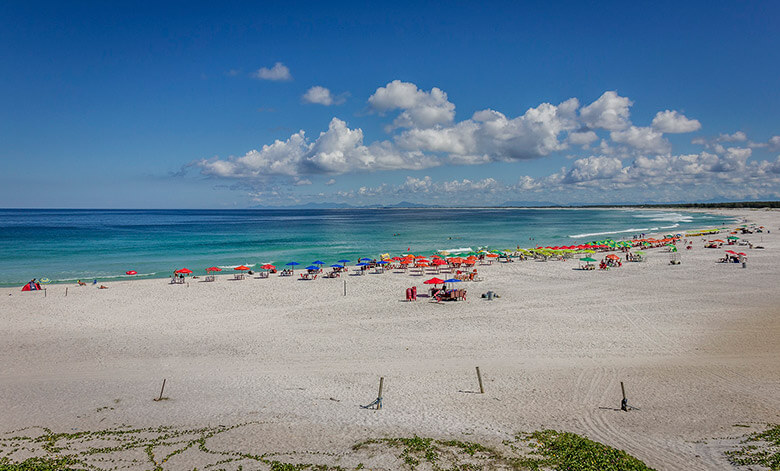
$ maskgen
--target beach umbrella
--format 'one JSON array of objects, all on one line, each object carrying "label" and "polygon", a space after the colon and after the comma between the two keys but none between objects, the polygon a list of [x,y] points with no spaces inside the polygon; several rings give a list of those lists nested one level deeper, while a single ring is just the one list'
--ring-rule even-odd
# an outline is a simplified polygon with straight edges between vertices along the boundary
[{"label": "beach umbrella", "polygon": [[325,262],[317,260],[317,261],[312,262],[313,265],[324,265],[325,263]]},{"label": "beach umbrella", "polygon": [[299,263],[294,261],[286,264],[286,266],[290,266],[292,267],[291,269],[294,273],[294,266],[299,265],[301,264]]},{"label": "beach umbrella", "polygon": [[137,275],[137,271],[133,270],[131,270],[126,272],[126,275]]},{"label": "beach umbrella", "polygon": [[432,278],[423,282],[423,284],[441,284],[445,282],[445,281],[439,278],[435,277],[433,278]]},{"label": "beach umbrella", "polygon": [[242,265],[241,266],[235,267],[234,270],[239,271],[246,271],[250,270],[250,268],[246,266]]},{"label": "beach umbrella", "polygon": [[174,272],[174,273],[181,274],[191,274],[193,273],[192,270],[191,270],[187,268],[183,268],[175,271]]},{"label": "beach umbrella", "polygon": [[218,267],[210,267],[206,269],[206,272],[217,272],[222,271],[222,269]]},{"label": "beach umbrella", "polygon": [[595,262],[596,260],[590,257],[583,257],[585,258],[581,258],[580,261],[589,262]]},{"label": "beach umbrella", "polygon": [[365,257],[363,258],[359,258],[358,262],[368,261],[369,262],[373,259]]},{"label": "beach umbrella", "polygon": [[378,261],[377,264],[382,264],[382,265],[386,264],[390,263],[389,262],[385,260],[380,260],[382,261]]},{"label": "beach umbrella", "polygon": [[350,262],[350,260],[344,259],[340,260],[339,259],[338,263],[342,263],[342,268],[345,268],[346,265],[345,264]]},{"label": "beach umbrella", "polygon": [[485,256],[493,258],[499,257],[500,256],[496,253],[489,253]]},{"label": "beach umbrella", "polygon": [[272,270],[276,268],[274,265],[270,264],[264,264],[266,265],[262,265],[261,268],[267,270]]},{"label": "beach umbrella", "polygon": [[450,279],[444,280],[444,283],[452,283],[461,282],[463,281],[459,279],[455,279],[454,278]]},{"label": "beach umbrella", "polygon": [[438,266],[442,265],[446,265],[447,263],[446,261],[439,258],[435,259],[431,262],[434,265]]},{"label": "beach umbrella", "polygon": [[730,236],[726,238],[728,239],[726,240],[738,240],[741,238],[734,236]]},{"label": "beach umbrella", "polygon": [[638,255],[643,255],[646,253],[642,251],[635,251],[634,253]]},{"label": "beach umbrella", "polygon": [[305,268],[308,270],[319,270],[320,268],[320,267],[315,265],[311,265]]},{"label": "beach umbrella", "polygon": [[607,259],[612,259],[619,260],[620,258],[620,257],[614,254],[611,254],[606,256]]},{"label": "beach umbrella", "polygon": [[357,263],[356,266],[367,266],[370,264],[363,262],[359,262],[361,263]]}]

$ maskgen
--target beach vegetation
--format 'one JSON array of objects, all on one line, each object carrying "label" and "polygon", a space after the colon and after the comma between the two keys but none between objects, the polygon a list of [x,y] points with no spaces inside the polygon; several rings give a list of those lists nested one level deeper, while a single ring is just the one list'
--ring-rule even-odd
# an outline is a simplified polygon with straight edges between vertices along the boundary
[{"label": "beach vegetation", "polygon": [[[391,467],[413,471],[470,471],[500,469],[512,470],[631,471],[651,470],[644,463],[626,453],[576,434],[551,430],[519,434],[495,446],[451,439],[445,440],[422,436],[375,438],[362,441],[343,451],[264,451],[231,449],[224,437],[217,446],[210,445],[211,438],[257,423],[251,422],[234,425],[188,429],[171,427],[133,428],[124,426],[106,430],[59,433],[43,428],[32,434],[33,426],[23,435],[0,439],[0,471],[20,471],[138,469],[161,471],[182,466],[170,460],[196,451],[201,469],[254,469],[258,466],[275,471],[336,471],[348,469],[372,469],[371,460],[391,453],[398,461]],[[751,436],[742,454],[733,454],[733,461],[755,459],[771,463],[768,453],[758,454],[752,441],[772,441],[777,445],[778,433],[776,428],[759,435]]]},{"label": "beach vegetation", "polygon": [[750,434],[741,441],[741,446],[735,450],[726,451],[726,455],[731,463],[736,466],[761,466],[773,470],[780,470],[780,424],[769,425],[766,430]]}]

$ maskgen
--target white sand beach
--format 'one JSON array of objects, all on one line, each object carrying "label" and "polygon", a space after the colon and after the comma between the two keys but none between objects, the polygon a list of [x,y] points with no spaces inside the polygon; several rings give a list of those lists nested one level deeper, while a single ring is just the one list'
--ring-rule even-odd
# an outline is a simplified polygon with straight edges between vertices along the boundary
[{"label": "white sand beach", "polygon": [[[367,438],[417,435],[498,444],[515,433],[547,428],[575,432],[630,453],[656,469],[732,469],[723,453],[741,434],[780,420],[780,211],[723,210],[724,215],[743,217],[772,231],[744,236],[766,248],[747,250],[747,265],[715,263],[724,250],[704,249],[703,238],[696,238],[692,250],[681,250],[682,264],[673,267],[663,249],[648,250],[648,261],[606,271],[578,271],[577,260],[503,263],[478,267],[484,281],[460,283],[469,292],[466,301],[440,303],[404,301],[404,289],[415,285],[424,294],[424,278],[392,273],[301,281],[289,276],[235,281],[223,276],[211,284],[195,280],[178,286],[158,279],[106,283],[109,288],[50,285],[45,293],[23,293],[17,288],[0,288],[0,434],[10,436],[31,425],[62,432],[120,427],[198,427],[249,423],[218,439],[247,452],[307,452],[305,460],[331,459],[332,463],[355,467],[349,446]],[[204,456],[194,449],[171,458],[164,469],[203,469]],[[384,408],[379,411],[362,409],[376,398],[379,378],[384,377]],[[373,469],[394,469],[397,457],[393,454],[373,457]],[[621,380],[634,411],[620,412]],[[483,373],[485,394],[478,394],[476,367]],[[167,401],[154,402],[165,377]],[[501,296],[491,302],[479,297],[490,289]],[[148,469],[141,462],[126,469]]]}]

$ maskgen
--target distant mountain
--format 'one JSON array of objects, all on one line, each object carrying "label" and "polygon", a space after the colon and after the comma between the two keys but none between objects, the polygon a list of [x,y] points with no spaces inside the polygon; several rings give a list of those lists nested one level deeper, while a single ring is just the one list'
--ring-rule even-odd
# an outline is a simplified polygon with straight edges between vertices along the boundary
[{"label": "distant mountain", "polygon": [[256,205],[251,207],[251,209],[340,209],[359,208],[358,206],[354,206],[346,203],[324,202],[311,202],[297,205],[277,206]]}]

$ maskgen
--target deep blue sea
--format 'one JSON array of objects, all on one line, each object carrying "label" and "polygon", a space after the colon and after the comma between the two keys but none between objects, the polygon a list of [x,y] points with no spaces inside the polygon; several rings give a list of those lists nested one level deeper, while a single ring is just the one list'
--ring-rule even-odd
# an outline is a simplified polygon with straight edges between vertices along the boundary
[{"label": "deep blue sea", "polygon": [[705,214],[668,211],[581,209],[345,209],[323,210],[62,210],[0,209],[0,286],[15,286],[35,278],[47,278],[54,282],[70,282],[80,279],[108,280],[127,277],[124,272],[135,269],[141,277],[167,277],[176,268],[188,267],[200,275],[209,266],[232,267],[241,264],[257,266],[270,262],[280,266],[295,260],[305,266],[318,259],[330,264],[342,259],[356,260],[360,257],[376,258],[382,253],[430,253],[435,250],[485,247],[501,249],[542,245],[568,245],[607,238],[619,239],[643,232],[676,233],[726,222],[722,217]]}]

